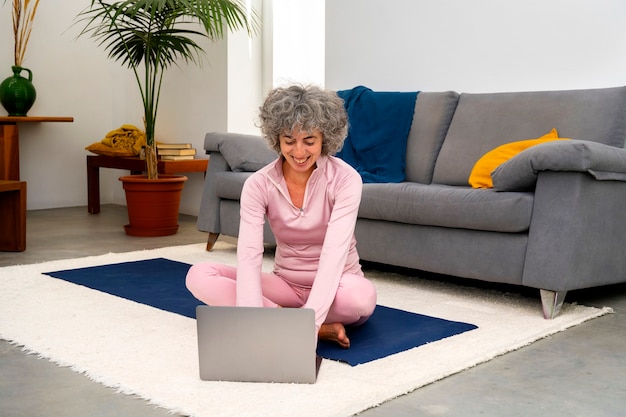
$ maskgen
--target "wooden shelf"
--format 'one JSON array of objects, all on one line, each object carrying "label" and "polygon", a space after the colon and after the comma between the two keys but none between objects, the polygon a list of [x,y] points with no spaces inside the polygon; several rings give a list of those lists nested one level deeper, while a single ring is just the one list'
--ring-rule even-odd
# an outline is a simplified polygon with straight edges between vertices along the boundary
[{"label": "wooden shelf", "polygon": [[58,122],[74,122],[73,117],[23,116],[0,116],[0,180],[20,180],[19,167],[19,129],[18,124],[27,123]]},{"label": "wooden shelf", "polygon": [[5,123],[30,123],[53,122],[72,122],[74,121],[73,117],[58,117],[36,116],[0,116],[0,124]]}]

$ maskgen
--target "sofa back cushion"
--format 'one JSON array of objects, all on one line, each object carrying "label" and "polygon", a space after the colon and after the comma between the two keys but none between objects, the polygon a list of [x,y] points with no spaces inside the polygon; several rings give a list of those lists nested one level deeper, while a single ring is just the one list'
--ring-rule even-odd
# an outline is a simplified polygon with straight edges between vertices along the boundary
[{"label": "sofa back cushion", "polygon": [[561,137],[594,141],[617,147],[623,147],[626,136],[626,87],[601,89],[533,92],[477,94],[461,94],[455,113],[435,165],[433,183],[453,185],[467,185],[469,175],[476,161],[487,152],[505,143],[539,137],[555,127]]},{"label": "sofa back cushion", "polygon": [[407,140],[405,173],[407,182],[414,182],[426,184],[431,183],[436,160],[456,108],[459,97],[458,93],[451,91],[447,92],[420,92],[417,97],[413,119]]}]

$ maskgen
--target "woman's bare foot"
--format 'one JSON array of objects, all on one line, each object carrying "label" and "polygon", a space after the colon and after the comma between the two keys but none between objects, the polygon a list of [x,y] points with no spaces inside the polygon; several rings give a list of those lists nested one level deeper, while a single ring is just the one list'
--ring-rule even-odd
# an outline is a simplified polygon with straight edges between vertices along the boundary
[{"label": "woman's bare foot", "polygon": [[342,323],[336,322],[338,323],[324,323],[320,328],[318,335],[319,335],[319,339],[324,340],[336,342],[343,348],[350,348],[350,341],[346,334],[345,328]]}]

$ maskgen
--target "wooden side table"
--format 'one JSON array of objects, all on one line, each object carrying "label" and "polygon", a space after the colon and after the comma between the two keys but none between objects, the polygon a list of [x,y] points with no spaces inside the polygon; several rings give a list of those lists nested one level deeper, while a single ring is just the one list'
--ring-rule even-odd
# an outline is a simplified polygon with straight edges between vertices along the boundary
[{"label": "wooden side table", "polygon": [[0,251],[24,251],[26,247],[26,182],[20,181],[16,181],[0,180]]},{"label": "wooden side table", "polygon": [[58,122],[73,122],[73,117],[33,117],[27,116],[23,117],[13,116],[2,116],[0,119],[0,180],[20,180],[19,165],[19,123],[25,123]]},{"label": "wooden side table", "polygon": [[[130,170],[132,174],[140,174],[145,171],[145,161],[137,157],[127,157],[96,155],[87,155],[87,172],[88,194],[88,212],[92,214],[96,214],[100,212],[100,193],[99,168],[109,168]],[[178,160],[177,161],[167,160],[158,160],[158,174],[175,174],[189,172],[201,172],[206,173],[209,159]]]}]

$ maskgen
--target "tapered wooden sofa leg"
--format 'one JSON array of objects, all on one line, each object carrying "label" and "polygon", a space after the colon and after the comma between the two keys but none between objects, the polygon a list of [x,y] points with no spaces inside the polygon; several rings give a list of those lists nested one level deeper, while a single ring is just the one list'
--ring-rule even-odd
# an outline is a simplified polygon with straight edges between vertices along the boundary
[{"label": "tapered wooden sofa leg", "polygon": [[208,238],[207,244],[206,247],[206,251],[211,251],[218,238],[220,234],[218,233],[216,233],[210,232]]}]

